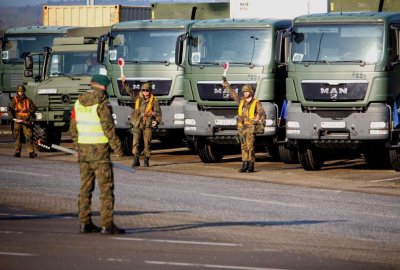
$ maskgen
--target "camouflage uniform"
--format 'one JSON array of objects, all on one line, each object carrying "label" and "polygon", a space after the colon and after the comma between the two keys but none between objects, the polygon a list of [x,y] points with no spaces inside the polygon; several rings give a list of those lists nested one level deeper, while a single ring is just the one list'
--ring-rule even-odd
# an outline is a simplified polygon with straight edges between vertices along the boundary
[{"label": "camouflage uniform", "polygon": [[[126,92],[132,97],[134,109],[131,114],[131,122],[134,128],[132,152],[135,157],[134,159],[133,166],[140,166],[138,159],[140,153],[139,146],[140,138],[143,137],[144,145],[143,154],[145,157],[145,166],[148,166],[148,161],[150,157],[151,153],[152,127],[152,121],[156,121],[158,125],[161,121],[162,115],[160,106],[158,100],[151,93],[148,99],[145,98],[142,93],[136,92],[130,87],[127,83],[123,82],[124,87]],[[144,83],[141,88],[141,90],[145,89],[151,91],[151,83]],[[151,112],[146,114],[146,109],[152,97],[153,97]],[[137,100],[139,103],[139,107],[137,110],[135,107]]]},{"label": "camouflage uniform", "polygon": [[[242,115],[238,115],[238,139],[241,144],[241,148],[243,165],[239,171],[242,172],[246,171],[250,172],[254,171],[255,153],[255,149],[254,145],[255,139],[255,125],[259,123],[265,123],[266,115],[261,103],[254,99],[254,89],[252,85],[244,85],[241,92],[250,92],[251,96],[253,97],[251,101],[247,102],[244,97],[240,98],[236,92],[226,83],[224,85],[227,90],[232,98],[233,99],[240,104],[244,99],[244,103],[242,109]],[[255,119],[250,119],[250,108],[254,102],[257,102],[255,108]]]},{"label": "camouflage uniform", "polygon": [[86,144],[78,143],[78,134],[76,114],[75,109],[72,113],[70,126],[70,130],[74,145],[78,152],[78,160],[80,167],[80,172],[81,178],[79,200],[78,204],[79,212],[79,219],[81,224],[91,224],[91,203],[92,195],[95,185],[95,179],[97,179],[100,191],[101,212],[102,224],[102,228],[109,228],[113,226],[114,194],[114,179],[112,165],[110,158],[111,147],[118,156],[123,155],[120,141],[116,134],[114,122],[112,115],[112,109],[104,90],[97,89],[92,86],[92,90],[82,95],[78,99],[81,105],[85,106],[90,106],[98,104],[97,113],[100,119],[101,127],[109,143],[99,144]]},{"label": "camouflage uniform", "polygon": [[[25,95],[25,93],[22,96],[18,95],[16,97],[12,98],[8,106],[8,115],[13,119],[22,120],[22,122],[13,122],[13,129],[15,141],[15,156],[19,158],[22,147],[21,132],[21,128],[25,138],[28,152],[30,157],[35,157],[36,155],[34,152],[34,144],[32,140],[32,122],[35,118],[36,107],[32,100]],[[25,91],[25,89],[22,85],[17,87],[17,91]]]}]

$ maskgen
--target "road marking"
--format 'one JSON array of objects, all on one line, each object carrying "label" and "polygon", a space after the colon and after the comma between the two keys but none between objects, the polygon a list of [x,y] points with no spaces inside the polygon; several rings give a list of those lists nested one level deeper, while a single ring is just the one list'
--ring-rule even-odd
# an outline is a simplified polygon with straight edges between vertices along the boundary
[{"label": "road marking", "polygon": [[0,169],[1,173],[2,172],[14,173],[27,175],[40,176],[49,177],[53,177],[52,175],[42,174],[34,173],[24,172],[18,171],[8,170],[4,170]]},{"label": "road marking", "polygon": [[172,240],[154,239],[134,238],[116,237],[112,238],[118,240],[137,241],[144,241],[153,242],[166,243],[181,244],[198,245],[202,245],[221,246],[232,246],[234,247],[239,246],[243,246],[240,244],[228,243],[208,242],[188,241]]},{"label": "road marking", "polygon": [[23,234],[23,232],[15,231],[0,231],[0,234]]},{"label": "road marking", "polygon": [[6,252],[0,252],[0,255],[11,256],[39,256],[36,254],[26,253],[22,253]]},{"label": "road marking", "polygon": [[253,202],[269,204],[284,206],[296,207],[301,208],[307,208],[307,206],[298,204],[282,203],[283,202],[271,201],[259,200],[244,198],[228,196],[224,196],[211,194],[202,194],[203,196],[220,198],[225,199],[238,200],[242,201]]},{"label": "road marking", "polygon": [[387,179],[377,180],[370,181],[368,182],[376,183],[380,182],[393,181],[399,180],[400,182],[400,178],[391,178]]},{"label": "road marking", "polygon": [[201,267],[219,269],[228,269],[247,270],[283,270],[285,269],[268,268],[250,267],[240,266],[220,265],[206,264],[186,263],[174,262],[154,261],[143,261],[148,264],[165,265],[193,267]]}]

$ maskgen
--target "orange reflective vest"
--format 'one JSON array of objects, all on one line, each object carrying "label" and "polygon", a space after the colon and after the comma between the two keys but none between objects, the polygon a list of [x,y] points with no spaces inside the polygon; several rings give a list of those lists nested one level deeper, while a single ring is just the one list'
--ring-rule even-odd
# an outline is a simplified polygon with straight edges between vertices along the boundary
[{"label": "orange reflective vest", "polygon": [[[149,115],[151,115],[153,111],[153,109],[152,111],[154,97],[155,96],[151,95],[148,103],[145,110],[144,115],[146,119]],[[139,99],[140,98],[138,98],[135,103],[135,110],[139,111],[140,104]]]},{"label": "orange reflective vest", "polygon": [[[250,106],[247,113],[248,117],[249,120],[255,119],[255,114],[256,106],[259,101],[257,99],[253,99],[253,101]],[[243,114],[243,108],[245,103],[245,99],[242,99],[239,105],[238,112],[238,114],[241,118]],[[243,125],[243,124],[247,126],[251,124],[251,122],[250,121],[244,121],[244,123],[238,122],[238,127],[242,127]]]},{"label": "orange reflective vest", "polygon": [[29,110],[30,106],[29,99],[27,98],[24,99],[22,103],[22,106],[21,104],[16,96],[14,96],[14,100],[15,110],[16,115],[20,116],[21,117],[27,117],[31,114],[23,111],[28,110]]}]

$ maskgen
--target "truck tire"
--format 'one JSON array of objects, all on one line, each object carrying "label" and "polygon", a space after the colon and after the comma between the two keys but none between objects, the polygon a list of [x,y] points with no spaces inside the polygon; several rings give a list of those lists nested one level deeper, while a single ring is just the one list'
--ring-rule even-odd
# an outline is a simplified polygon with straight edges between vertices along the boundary
[{"label": "truck tire", "polygon": [[371,146],[369,149],[362,151],[361,155],[365,163],[371,168],[388,169],[390,168],[391,163],[393,168],[392,159],[392,154],[393,156],[397,155],[395,153],[391,153],[391,151],[388,151],[384,145],[380,145],[375,146]]},{"label": "truck tire", "polygon": [[218,145],[210,143],[203,139],[196,139],[195,144],[196,150],[202,162],[207,163],[216,163],[221,161],[223,157],[223,155],[221,149]]},{"label": "truck tire", "polygon": [[400,171],[400,150],[398,149],[390,149],[389,152],[390,163],[392,167],[395,171]]},{"label": "truck tire", "polygon": [[132,151],[133,135],[128,131],[122,130],[117,132],[119,138],[121,142],[122,152],[123,150],[124,155],[130,156],[132,155]]},{"label": "truck tire", "polygon": [[322,167],[324,163],[324,159],[320,151],[317,149],[311,146],[299,146],[298,151],[298,155],[299,161],[305,171],[313,171],[320,170]]},{"label": "truck tire", "polygon": [[284,145],[279,145],[279,154],[281,161],[285,163],[286,164],[298,164],[299,162],[298,152],[299,151],[288,148]]},{"label": "truck tire", "polygon": [[[33,127],[33,140],[35,144],[38,151],[42,152],[46,152],[55,151],[49,147],[53,144],[55,144],[59,145],[61,141],[61,130],[55,128],[51,126],[43,125],[35,123]],[[44,145],[46,146],[41,146]]]},{"label": "truck tire", "polygon": [[270,143],[265,146],[265,147],[267,154],[271,157],[273,161],[279,161],[281,160],[280,156],[279,149],[278,145],[273,143]]}]

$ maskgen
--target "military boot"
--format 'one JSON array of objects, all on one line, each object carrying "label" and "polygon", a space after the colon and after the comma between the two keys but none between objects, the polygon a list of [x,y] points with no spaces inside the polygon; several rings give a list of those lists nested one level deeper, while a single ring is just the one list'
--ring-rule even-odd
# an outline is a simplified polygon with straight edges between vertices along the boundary
[{"label": "military boot", "polygon": [[149,157],[145,157],[144,160],[144,165],[145,167],[149,167]]},{"label": "military boot", "polygon": [[14,157],[21,157],[21,153],[19,152],[15,152]]},{"label": "military boot", "polygon": [[110,234],[125,234],[125,230],[121,228],[117,227],[114,223],[112,224],[110,225],[112,226],[107,227],[103,227],[101,230],[101,234],[105,235]]},{"label": "military boot", "polygon": [[101,230],[101,228],[97,226],[92,222],[87,223],[89,224],[81,224],[80,227],[80,233],[93,233],[100,232]]},{"label": "military boot", "polygon": [[140,166],[139,155],[135,155],[133,160],[132,167],[139,166]]},{"label": "military boot", "polygon": [[246,172],[248,168],[249,164],[249,162],[248,161],[244,161],[241,168],[240,167],[239,172]]},{"label": "military boot", "polygon": [[249,162],[249,165],[247,169],[247,172],[254,172],[254,162]]},{"label": "military boot", "polygon": [[34,158],[37,157],[37,154],[33,152],[30,152],[29,155],[30,158]]}]

